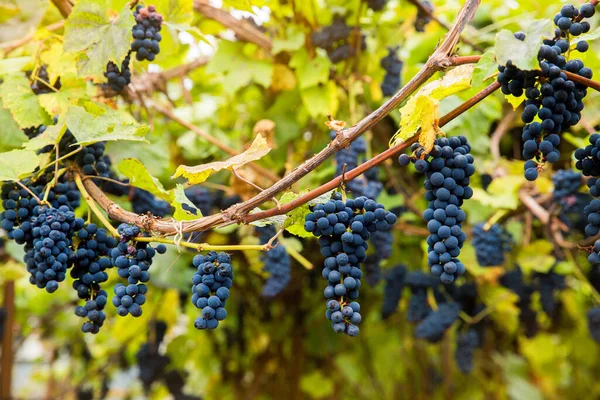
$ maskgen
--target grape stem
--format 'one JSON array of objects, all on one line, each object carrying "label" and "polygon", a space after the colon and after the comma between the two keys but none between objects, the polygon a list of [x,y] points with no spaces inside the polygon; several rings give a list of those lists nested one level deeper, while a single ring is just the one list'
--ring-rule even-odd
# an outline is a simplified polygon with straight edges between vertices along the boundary
[{"label": "grape stem", "polygon": [[313,269],[313,264],[300,253],[289,246],[286,246],[285,248],[288,254],[293,258],[306,269],[311,270]]},{"label": "grape stem", "polygon": [[[194,249],[200,252],[203,251],[245,251],[249,250],[268,251],[266,245],[211,245],[207,243],[194,243],[182,241],[177,244],[183,247]],[[173,239],[157,237],[144,237],[140,236],[132,239],[139,242],[156,243],[175,245],[175,243]]]},{"label": "grape stem", "polygon": [[18,180],[16,180],[17,185],[18,185],[25,190],[34,198],[39,202],[37,203],[42,203],[42,199],[41,201],[38,196],[33,193],[28,187]]},{"label": "grape stem", "polygon": [[102,223],[114,236],[119,237],[120,235],[116,228],[108,221],[94,200],[90,195],[86,189],[82,181],[80,173],[74,173],[74,179],[76,184],[79,190],[86,201],[89,207],[96,216]]}]

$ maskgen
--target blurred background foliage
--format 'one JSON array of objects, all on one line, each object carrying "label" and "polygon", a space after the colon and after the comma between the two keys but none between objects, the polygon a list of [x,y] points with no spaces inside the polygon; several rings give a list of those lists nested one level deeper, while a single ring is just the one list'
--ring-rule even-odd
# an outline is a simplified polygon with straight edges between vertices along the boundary
[{"label": "blurred background foliage", "polygon": [[[404,399],[446,398],[465,399],[555,399],[600,397],[600,350],[587,331],[585,314],[592,303],[585,252],[565,252],[548,238],[547,227],[523,209],[517,193],[525,186],[542,196],[553,192],[549,167],[533,185],[522,179],[519,117],[499,91],[443,128],[446,135],[467,135],[476,157],[475,197],[465,205],[469,226],[501,212],[516,244],[502,267],[480,268],[469,240],[460,256],[469,271],[464,280],[478,282],[480,300],[488,307],[485,340],[475,352],[473,372],[462,375],[454,361],[456,327],[450,330],[441,344],[428,344],[413,337],[413,326],[404,318],[409,295],[406,288],[397,312],[385,321],[380,317],[384,283],[361,288],[362,322],[359,338],[335,335],[324,316],[320,257],[316,240],[286,237],[284,244],[302,253],[315,267],[308,270],[293,259],[291,282],[282,294],[270,300],[260,296],[266,274],[257,253],[234,254],[236,278],[226,320],[216,331],[196,331],[192,326],[198,311],[189,301],[192,253],[171,249],[153,265],[149,299],[142,318],[121,318],[108,306],[108,320],[97,336],[83,335],[73,309],[78,299],[67,284],[51,295],[29,285],[19,253],[9,242],[0,267],[0,284],[14,279],[16,287],[14,394],[17,398],[120,398],[293,399]],[[352,125],[384,102],[380,87],[385,72],[379,65],[389,46],[399,46],[403,84],[421,68],[447,30],[433,20],[421,33],[413,28],[418,8],[406,0],[389,0],[383,11],[374,12],[361,0],[289,0],[211,1],[211,5],[231,12],[237,18],[254,18],[272,45],[270,50],[237,38],[231,30],[193,10],[191,1],[154,1],[159,12],[180,3],[197,30],[167,30],[158,58],[151,65],[133,63],[134,76],[164,71],[205,57],[209,62],[167,82],[149,101],[172,106],[174,114],[240,152],[252,141],[257,123],[269,119],[275,127],[266,133],[273,150],[260,163],[281,176],[329,144],[326,113]],[[112,107],[120,107],[151,127],[147,143],[110,143],[107,151],[115,163],[126,157],[138,158],[168,189],[176,183],[170,178],[176,167],[225,159],[227,155],[194,132],[152,110],[116,97],[106,100]],[[428,270],[424,247],[424,223],[413,210],[424,210],[422,176],[389,160],[379,171],[386,190],[379,199],[388,209],[407,205],[394,236],[393,256],[382,264],[383,272],[402,262],[411,270]],[[62,28],[51,32],[44,28],[63,19],[51,2],[36,0],[0,1],[0,41],[6,45],[31,34],[33,39],[9,52],[0,46],[0,68],[6,68],[10,59],[44,53],[62,40]],[[564,1],[484,0],[463,35],[476,47],[460,42],[458,55],[479,54],[494,47],[495,34],[501,29],[524,30],[533,19],[552,18]],[[566,276],[567,288],[558,293],[559,317],[544,314],[536,294],[531,303],[541,330],[528,338],[519,322],[518,298],[498,284],[498,277],[518,263],[526,275],[552,268]],[[366,36],[367,49],[348,61],[332,64],[324,51],[309,44],[310,33],[330,23],[337,13]],[[558,167],[571,168],[573,151],[588,134],[585,128],[600,125],[597,93],[591,90],[585,100],[584,121],[572,131]],[[259,243],[252,228],[241,226],[203,233],[200,240],[215,244]],[[370,155],[382,152],[397,129],[400,114],[395,111],[366,135]],[[257,192],[223,171],[212,176],[205,187],[246,199]],[[16,148],[26,139],[5,109],[0,109],[0,150]],[[334,176],[334,163],[327,163],[292,187],[295,192],[316,187]],[[461,1],[434,0],[434,16],[450,25],[455,20]],[[473,88],[442,100],[440,112],[445,114],[490,82],[473,82]],[[600,71],[597,42],[581,58],[594,71]],[[271,183],[248,168],[246,177],[266,187]],[[490,139],[502,121],[505,133],[496,145]],[[494,183],[484,191],[478,177],[491,174]],[[566,238],[576,243],[583,235],[573,228]],[[126,2],[113,0],[109,6],[119,10]],[[48,70],[60,73],[60,65],[49,62]],[[496,146],[501,158],[493,157],[490,147]],[[242,11],[250,2],[253,12]],[[88,89],[94,96],[96,89],[88,83]],[[109,284],[119,281],[115,273]]]}]

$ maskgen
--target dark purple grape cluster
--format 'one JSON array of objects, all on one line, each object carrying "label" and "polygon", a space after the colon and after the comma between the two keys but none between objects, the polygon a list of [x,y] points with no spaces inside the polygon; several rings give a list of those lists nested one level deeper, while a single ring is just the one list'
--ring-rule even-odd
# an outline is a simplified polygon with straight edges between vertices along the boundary
[{"label": "dark purple grape cluster", "polygon": [[392,231],[376,231],[371,234],[370,242],[373,246],[373,252],[367,256],[367,258],[364,263],[365,279],[369,285],[374,286],[379,282],[380,278],[381,263],[382,261],[391,257],[393,249],[393,241],[394,237]]},{"label": "dark purple grape cluster", "polygon": [[415,337],[434,343],[441,341],[445,332],[458,318],[460,307],[457,303],[452,302],[448,303],[440,304],[437,310],[430,312],[419,324],[415,329]]},{"label": "dark purple grape cluster", "polygon": [[154,61],[155,57],[160,51],[159,43],[163,37],[159,33],[161,29],[163,20],[162,15],[156,12],[156,8],[153,6],[144,7],[143,5],[137,5],[134,14],[136,24],[132,30],[133,41],[131,45],[131,50],[136,53],[136,59],[139,61],[149,60],[147,61]]},{"label": "dark purple grape cluster", "polygon": [[552,180],[554,185],[553,196],[553,200],[562,206],[568,212],[576,203],[576,197],[582,184],[582,177],[581,173],[570,170],[557,170],[552,177]]},{"label": "dark purple grape cluster", "polygon": [[[539,70],[523,71],[519,69],[509,61],[506,66],[498,66],[500,73],[497,78],[504,94],[519,97],[524,93],[527,99],[521,118],[526,124],[523,129],[523,155],[526,160],[524,167],[526,180],[534,181],[538,176],[538,171],[545,162],[556,163],[560,158],[559,146],[561,141],[560,134],[579,122],[584,105],[582,101],[587,93],[586,87],[569,79],[564,71],[574,73],[586,78],[592,78],[592,71],[578,59],[567,60],[567,53],[571,51],[570,39],[588,31],[590,27],[588,22],[580,20],[594,14],[595,8],[587,2],[580,10],[571,5],[563,6],[560,13],[555,16],[554,22],[557,27],[554,39],[545,39],[538,52]],[[580,52],[586,51],[589,45],[584,41],[579,41],[576,48]],[[517,32],[514,37],[523,41],[526,37],[523,32]],[[533,122],[537,115],[541,122]]]},{"label": "dark purple grape cluster", "polygon": [[[327,280],[328,284],[324,291],[324,296],[328,299],[326,315],[332,322],[332,326],[335,332],[356,336],[359,330],[357,325],[358,317],[351,318],[343,315],[341,311],[337,315],[330,306],[339,305],[343,311],[349,302],[358,298],[362,275],[360,264],[365,261],[368,242],[371,232],[390,230],[398,218],[392,213],[386,212],[384,206],[362,196],[355,199],[348,199],[344,202],[340,193],[335,193],[330,201],[310,207],[312,212],[306,215],[304,229],[318,237],[322,255],[326,257],[322,274],[323,278]],[[337,318],[342,315],[341,319]]]},{"label": "dark purple grape cluster", "polygon": [[[315,46],[325,49],[332,63],[337,63],[343,60],[347,60],[356,54],[356,48],[350,39],[353,28],[347,25],[344,16],[336,15],[333,20],[332,24],[317,32],[313,32],[311,36],[312,42]],[[366,50],[366,36],[360,35],[360,44],[361,50]]]},{"label": "dark purple grape cluster", "polygon": [[[280,243],[275,242],[276,247],[272,248],[268,252],[261,254],[261,258],[264,262],[264,270],[270,274],[264,285],[262,291],[262,296],[267,297],[274,297],[283,291],[287,286],[291,279],[291,262],[290,257],[285,247]],[[276,233],[274,227],[270,225],[269,226],[257,228],[260,244],[266,244]]]},{"label": "dark purple grape cluster", "polygon": [[61,87],[60,76],[50,87],[50,78],[47,69],[47,65],[42,65],[37,71],[36,78],[32,77],[32,73],[27,73],[32,82],[30,86],[35,95],[38,95],[52,93],[55,91],[51,88],[53,87],[58,91]]},{"label": "dark purple grape cluster", "polygon": [[587,313],[587,320],[588,328],[590,335],[596,342],[600,343],[600,307],[594,305]]},{"label": "dark purple grape cluster", "polygon": [[533,309],[531,304],[532,296],[535,291],[534,284],[525,282],[521,268],[517,266],[516,268],[505,273],[499,280],[500,284],[515,293],[519,298],[517,305],[520,311],[519,316],[520,323],[524,330],[525,335],[530,338],[535,336],[539,330],[539,325],[537,319],[537,312]]},{"label": "dark purple grape cluster", "polygon": [[[427,227],[430,233],[427,239],[428,246],[428,261],[433,275],[439,276],[442,283],[450,283],[465,272],[465,266],[457,258],[467,236],[462,230],[462,223],[466,218],[466,214],[461,208],[463,201],[472,197],[473,191],[470,186],[470,177],[475,173],[474,159],[470,152],[471,148],[465,136],[454,137],[437,139],[427,159],[417,159],[406,154],[402,154],[399,158],[400,165],[406,165],[412,161],[418,171],[427,173],[424,185],[426,191],[425,198],[429,203],[428,208],[424,213],[424,218],[427,222]],[[411,149],[418,155],[424,155],[424,149],[416,142]]]},{"label": "dark purple grape cluster", "polygon": [[47,126],[45,125],[40,125],[36,127],[34,127],[24,128],[23,131],[28,138],[28,139],[32,139],[42,134],[46,130]]},{"label": "dark purple grape cluster", "polygon": [[227,315],[225,308],[226,302],[230,295],[231,284],[234,276],[230,256],[225,253],[217,253],[212,251],[204,255],[197,255],[193,258],[192,265],[198,269],[192,277],[192,302],[194,306],[202,310],[201,316],[196,319],[194,323],[195,328],[200,330],[209,329],[216,329],[221,321],[225,319]]},{"label": "dark purple grape cluster", "polygon": [[80,167],[82,172],[86,175],[109,177],[109,165],[106,164],[104,155],[105,147],[105,142],[98,142],[85,147],[75,156],[75,160]]},{"label": "dark purple grape cluster", "polygon": [[474,350],[479,346],[479,338],[476,331],[474,329],[470,329],[465,332],[457,334],[456,341],[455,360],[459,370],[464,374],[467,374],[471,372],[473,368],[473,360]]},{"label": "dark purple grape cluster", "polygon": [[382,318],[384,320],[388,318],[397,311],[398,305],[401,298],[403,289],[405,285],[405,280],[407,273],[407,269],[404,265],[400,264],[387,271],[385,278],[384,296],[381,310]]},{"label": "dark purple grape cluster", "polygon": [[130,52],[125,58],[121,64],[121,68],[111,61],[107,65],[104,75],[107,79],[107,85],[114,91],[118,93],[122,91],[131,81],[130,58]]},{"label": "dark purple grape cluster", "polygon": [[557,302],[556,293],[566,288],[565,276],[551,270],[546,273],[537,273],[532,277],[532,281],[540,295],[540,302],[542,309],[547,315],[552,316],[557,308]]},{"label": "dark purple grape cluster", "polygon": [[431,307],[427,298],[427,290],[437,288],[438,280],[431,276],[418,271],[408,273],[405,279],[405,285],[411,290],[411,297],[408,304],[407,314],[406,317],[408,322],[416,323],[424,320],[431,311]]},{"label": "dark purple grape cluster", "polygon": [[213,194],[203,187],[199,185],[195,185],[185,189],[184,193],[189,200],[193,203],[196,209],[194,209],[185,204],[182,204],[183,209],[195,215],[197,214],[197,210],[200,210],[203,216],[210,215],[212,210],[214,206],[214,200]]},{"label": "dark purple grape cluster", "polygon": [[101,284],[109,280],[106,270],[112,267],[110,253],[117,243],[115,238],[109,235],[105,229],[99,228],[94,224],[89,224],[76,233],[79,243],[75,252],[75,258],[70,274],[74,280],[73,287],[77,292],[79,298],[86,301],[85,306],[76,306],[75,315],[88,319],[82,326],[82,332],[98,333],[106,318],[104,311],[108,296],[106,292],[101,289]]},{"label": "dark purple grape cluster", "polygon": [[594,132],[589,138],[590,144],[584,148],[580,148],[576,150],[574,155],[577,160],[575,165],[577,169],[581,171],[584,176],[590,177],[586,183],[589,189],[589,194],[594,197],[584,209],[584,213],[586,217],[587,223],[585,227],[585,232],[586,236],[591,237],[600,233],[600,199],[597,198],[600,197],[600,160],[597,155],[600,149],[600,134]]},{"label": "dark purple grape cluster", "polygon": [[136,214],[145,214],[149,213],[155,216],[163,217],[171,213],[171,205],[167,202],[157,197],[151,193],[143,189],[138,188],[134,188],[130,198],[132,209]]},{"label": "dark purple grape cluster", "polygon": [[427,13],[418,8],[417,15],[413,25],[417,32],[424,32],[426,26],[430,23],[432,19],[430,15],[434,11],[434,7],[433,3],[429,0],[417,0],[430,12]]},{"label": "dark purple grape cluster", "polygon": [[478,263],[482,266],[499,266],[503,264],[505,259],[504,254],[512,251],[513,240],[512,235],[504,229],[501,225],[495,224],[491,225],[487,230],[484,223],[479,223],[474,226],[472,231],[473,237],[472,242],[475,250]]},{"label": "dark purple grape cluster", "polygon": [[401,82],[401,77],[400,77],[403,65],[402,61],[399,59],[397,53],[400,47],[390,47],[388,50],[388,55],[381,59],[380,64],[381,66],[386,72],[384,79],[381,85],[381,89],[384,96],[391,96],[400,88]]},{"label": "dark purple grape cluster", "polygon": [[380,11],[384,9],[388,1],[389,0],[367,0],[367,3],[368,7],[374,11]]},{"label": "dark purple grape cluster", "polygon": [[112,300],[114,306],[117,307],[117,315],[124,316],[130,314],[135,317],[141,316],[142,312],[141,306],[145,303],[146,299],[147,287],[145,284],[149,281],[150,277],[149,269],[156,253],[163,254],[166,252],[166,245],[160,244],[154,248],[145,242],[133,241],[133,239],[141,234],[140,229],[134,225],[122,224],[117,228],[120,235],[120,240],[116,247],[111,250],[111,261],[113,266],[118,268],[118,276],[124,279],[127,279],[128,285],[120,284],[116,285],[114,291],[115,295]]},{"label": "dark purple grape cluster", "polygon": [[45,206],[39,206],[34,209],[31,219],[31,230],[32,236],[31,247],[27,246],[24,260],[30,275],[29,282],[40,288],[45,288],[47,292],[52,293],[57,291],[59,282],[65,281],[67,268],[71,266],[75,257],[72,247],[72,238],[75,232],[82,228],[84,224],[83,218],[76,218],[70,207],[63,205],[57,208],[49,208]]}]

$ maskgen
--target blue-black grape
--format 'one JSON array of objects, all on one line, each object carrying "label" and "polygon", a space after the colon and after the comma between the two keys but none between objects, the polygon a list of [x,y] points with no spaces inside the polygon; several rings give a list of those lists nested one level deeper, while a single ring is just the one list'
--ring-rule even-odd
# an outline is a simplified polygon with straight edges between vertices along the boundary
[{"label": "blue-black grape", "polygon": [[136,23],[132,30],[133,41],[131,45],[131,50],[136,52],[136,59],[139,61],[149,60],[147,61],[154,61],[155,57],[160,51],[159,43],[162,38],[160,32],[162,25],[163,19],[162,15],[156,12],[156,8],[152,6],[145,7],[141,5],[137,5],[134,13],[133,13]]},{"label": "blue-black grape", "polygon": [[31,78],[31,72],[28,74],[32,82],[30,86],[35,95],[54,93],[53,88],[59,90],[61,87],[60,76],[52,84],[50,81],[50,77],[47,70],[47,67],[44,63],[36,72],[36,78]]},{"label": "blue-black grape", "polygon": [[479,344],[479,339],[477,333],[474,329],[469,329],[468,331],[457,334],[456,341],[455,360],[459,370],[466,375],[471,372],[473,368],[473,354],[475,349]]},{"label": "blue-black grape", "polygon": [[519,320],[527,337],[534,337],[539,330],[539,325],[537,319],[537,313],[531,306],[531,298],[536,288],[531,284],[525,282],[521,268],[517,266],[516,268],[505,273],[499,280],[502,286],[507,288],[516,294],[519,298],[517,305],[520,310]]},{"label": "blue-black grape", "polygon": [[130,63],[130,52],[125,58],[121,64],[120,68],[114,63],[111,61],[108,63],[104,75],[107,79],[107,85],[114,91],[118,93],[122,91],[131,81],[131,71],[129,67]]},{"label": "blue-black grape", "polygon": [[588,328],[590,335],[596,342],[600,343],[600,307],[594,305],[587,313],[587,320]]},{"label": "blue-black grape", "polygon": [[195,328],[202,330],[207,329],[216,329],[221,321],[225,319],[227,314],[225,309],[226,301],[229,297],[233,278],[233,272],[230,255],[224,253],[209,252],[205,255],[196,255],[193,259],[193,265],[197,270],[192,279],[192,303],[198,308],[202,310],[200,317],[196,318],[194,324]]},{"label": "blue-black grape", "polygon": [[403,65],[402,61],[398,57],[397,53],[398,51],[398,47],[392,47],[388,48],[389,52],[387,56],[381,59],[380,64],[381,66],[386,72],[384,79],[381,85],[381,89],[384,96],[391,96],[401,87],[401,73]]},{"label": "blue-black grape", "polygon": [[413,25],[417,32],[424,32],[426,26],[430,23],[432,19],[429,14],[431,14],[434,10],[434,6],[431,0],[419,0],[425,9],[426,8],[430,13],[427,13],[418,8],[417,15]]},{"label": "blue-black grape", "polygon": [[428,314],[419,324],[415,329],[415,337],[426,340],[433,343],[438,342],[442,339],[445,332],[458,318],[460,307],[457,303],[445,303],[439,305],[438,309]]},{"label": "blue-black grape", "polygon": [[381,312],[384,320],[396,312],[399,302],[401,298],[403,289],[405,285],[405,279],[407,272],[406,266],[400,264],[387,271],[385,278],[384,294]]},{"label": "blue-black grape", "polygon": [[479,223],[474,226],[472,231],[473,237],[472,242],[475,250],[478,263],[482,266],[499,266],[503,264],[505,258],[504,254],[511,251],[513,243],[512,235],[504,229],[501,225],[495,224],[491,225],[489,229],[485,229],[485,223]]},{"label": "blue-black grape", "polygon": [[427,294],[427,290],[430,288],[435,288],[438,282],[438,280],[431,276],[418,271],[408,273],[405,279],[405,285],[408,286],[411,292],[411,297],[408,304],[407,316],[406,317],[408,322],[412,322],[414,323],[422,321],[431,311],[431,307],[428,301]]},{"label": "blue-black grape", "polygon": [[185,189],[185,195],[194,205],[197,209],[194,209],[185,204],[181,204],[185,210],[190,212],[195,215],[197,214],[197,210],[200,210],[203,216],[211,215],[211,211],[214,205],[214,198],[211,192],[199,185],[195,185]]},{"label": "blue-black grape", "polygon": [[[264,270],[270,274],[262,289],[262,295],[266,297],[274,297],[283,291],[290,281],[291,277],[291,261],[286,249],[281,243],[276,241],[273,245],[278,245],[265,253],[261,254],[261,258],[264,262]],[[260,244],[266,244],[276,234],[275,229],[271,226],[256,228],[259,235]]]}]

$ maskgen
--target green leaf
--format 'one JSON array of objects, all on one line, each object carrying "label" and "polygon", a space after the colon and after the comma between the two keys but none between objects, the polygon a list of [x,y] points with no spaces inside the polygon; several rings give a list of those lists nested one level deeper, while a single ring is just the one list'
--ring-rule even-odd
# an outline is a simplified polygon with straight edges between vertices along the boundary
[{"label": "green leaf", "polygon": [[98,80],[104,80],[103,74],[108,60],[120,65],[130,49],[131,37],[131,29],[135,22],[129,5],[125,5],[117,16],[112,16],[108,13],[107,2],[103,0],[79,0],[65,23],[65,40],[64,45],[65,51],[78,54],[77,65],[79,76],[84,77],[90,76]]},{"label": "green leaf", "polygon": [[[175,208],[173,218],[179,221],[196,219],[202,217],[201,210],[197,209],[195,205],[189,200],[185,194],[185,189],[183,185],[177,184],[175,189],[172,190],[173,195],[173,199],[170,204]],[[182,207],[183,204],[187,205],[190,209],[195,210],[195,213],[192,213]]]},{"label": "green leaf", "polygon": [[310,114],[314,118],[327,116],[327,114],[335,115],[339,106],[337,94],[337,87],[333,81],[323,84],[302,89],[301,88],[300,95],[303,103]]},{"label": "green leaf", "polygon": [[272,53],[274,55],[279,53],[283,51],[292,51],[297,50],[303,47],[305,40],[305,35],[299,28],[292,25],[286,29],[286,35],[285,39],[276,38],[273,40]]},{"label": "green leaf", "polygon": [[63,75],[61,78],[61,88],[59,92],[55,92],[38,95],[39,102],[50,115],[54,115],[65,114],[70,105],[80,100],[87,100],[88,98],[86,92],[86,84],[84,80],[76,78],[75,76]]},{"label": "green leaf", "polygon": [[316,370],[310,374],[302,376],[300,384],[302,391],[308,394],[310,398],[318,399],[327,397],[333,394],[334,388],[334,384],[332,380],[328,377],[322,375],[320,371]]},{"label": "green leaf", "polygon": [[485,285],[480,292],[483,301],[487,307],[492,307],[493,309],[491,316],[494,321],[507,332],[514,332],[518,329],[519,323],[519,309],[516,304],[519,298],[515,293],[501,286],[497,286]]},{"label": "green leaf", "polygon": [[56,124],[48,126],[43,133],[28,141],[24,145],[25,150],[38,150],[49,145],[54,145],[58,143],[66,131],[66,126],[64,123],[64,118],[59,118]]},{"label": "green leaf", "polygon": [[150,174],[142,163],[136,159],[130,159],[125,159],[120,162],[118,166],[119,171],[128,178],[130,179],[130,184],[141,189],[145,190],[170,203],[175,200],[175,194],[165,189],[161,182]]},{"label": "green leaf", "polygon": [[85,107],[75,106],[70,106],[66,113],[66,123],[69,130],[73,133],[79,144],[83,145],[87,145],[102,141],[114,141],[118,140],[141,141],[145,141],[145,136],[149,129],[148,126],[141,125],[134,120],[130,115],[123,112],[115,111],[107,107],[93,103],[86,103]]},{"label": "green leaf", "polygon": [[225,161],[218,161],[206,164],[195,166],[189,166],[181,165],[177,168],[175,173],[172,177],[173,179],[183,175],[188,180],[190,184],[197,184],[203,182],[214,172],[230,168],[234,170],[249,162],[255,161],[268,154],[271,149],[268,145],[266,139],[260,134],[256,136],[250,147],[244,152],[232,157]]},{"label": "green leaf", "polygon": [[154,0],[145,4],[151,4],[155,6],[157,11],[163,16],[164,21],[168,21],[170,25],[189,25],[192,21],[194,13],[193,12],[193,0]]},{"label": "green leaf", "polygon": [[474,64],[455,67],[442,78],[431,82],[423,87],[409,99],[407,103],[399,110],[402,116],[400,130],[394,136],[391,141],[392,146],[403,142],[421,130],[419,142],[424,146],[430,150],[433,145],[433,141],[439,130],[438,124],[439,110],[439,100],[449,96],[460,91],[470,88],[471,84],[471,79],[474,69]]},{"label": "green leaf", "polygon": [[549,242],[545,240],[538,240],[520,248],[517,258],[517,262],[521,267],[526,275],[534,271],[542,273],[547,273],[554,265],[556,260],[551,254],[553,250],[553,245]]},{"label": "green leaf", "polygon": [[537,58],[540,44],[541,46],[544,37],[553,37],[553,25],[551,20],[547,19],[540,20],[528,21],[525,31],[526,37],[523,42],[515,38],[513,32],[506,30],[501,30],[496,36],[496,41],[494,51],[496,61],[501,65],[506,65],[509,60],[516,66],[523,70],[535,70],[539,69],[539,63]]},{"label": "green leaf", "polygon": [[20,57],[8,58],[0,60],[0,75],[12,74],[23,70],[25,66],[32,62],[32,56],[24,56]]},{"label": "green leaf", "polygon": [[295,53],[290,62],[290,66],[295,69],[297,78],[301,89],[312,87],[318,84],[328,82],[330,72],[331,62],[325,53],[318,52],[316,56],[312,59],[308,59],[308,52],[304,49],[296,53]]},{"label": "green leaf", "polygon": [[0,154],[0,181],[4,181],[8,180],[12,181],[16,181],[34,171],[39,165],[39,159],[35,151],[33,151],[18,149],[20,150],[14,150]]},{"label": "green leaf", "polygon": [[0,142],[0,151],[6,151],[21,147],[22,144],[27,141],[27,137],[19,127],[8,110],[0,108],[0,125],[2,128],[2,136]]},{"label": "green leaf", "polygon": [[473,73],[471,82],[472,86],[478,86],[482,84],[491,77],[498,72],[498,66],[495,59],[493,51],[488,51],[482,55],[480,59],[475,66]]},{"label": "green leaf", "polygon": [[237,9],[237,10],[248,11],[252,12],[251,3],[249,0],[223,0],[223,6],[225,7],[229,7]]},{"label": "green leaf", "polygon": [[506,209],[515,210],[519,205],[518,191],[523,183],[525,182],[525,178],[521,175],[508,175],[494,179],[486,191],[480,188],[473,188],[474,194],[473,199],[482,203],[483,205],[491,207],[495,209]]},{"label": "green leaf", "polygon": [[51,123],[51,118],[41,106],[36,95],[31,91],[29,80],[22,74],[5,75],[3,83],[0,86],[0,97],[2,100],[2,105],[10,111],[14,119],[21,128],[25,128]]}]

